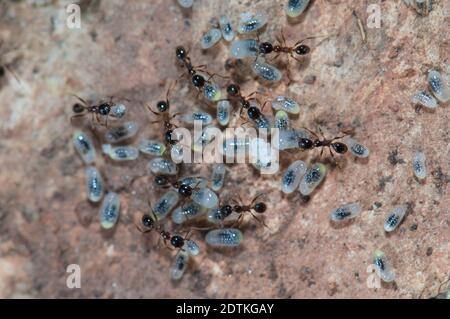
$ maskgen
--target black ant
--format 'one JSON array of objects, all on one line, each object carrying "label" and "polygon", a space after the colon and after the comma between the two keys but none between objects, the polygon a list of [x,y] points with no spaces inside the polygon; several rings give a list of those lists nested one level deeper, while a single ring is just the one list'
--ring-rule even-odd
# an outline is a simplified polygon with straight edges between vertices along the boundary
[{"label": "black ant", "polygon": [[189,185],[185,183],[183,183],[177,180],[171,180],[168,176],[164,175],[157,175],[155,178],[154,183],[158,186],[166,188],[171,186],[176,189],[180,196],[184,198],[189,198],[192,194],[196,187],[196,186],[192,187]]},{"label": "black ant", "polygon": [[[78,96],[74,95],[81,103],[76,103],[72,106],[72,110],[76,114],[71,116],[70,121],[72,122],[74,118],[82,117],[89,113],[93,114],[92,115],[92,120],[94,119],[94,115],[99,124],[107,127],[108,121],[108,117],[111,111],[112,106],[114,106],[113,97],[110,97],[110,102],[101,102],[96,105],[91,105],[85,101],[85,100]],[[106,122],[102,123],[99,118],[101,116],[105,117],[105,121]]]},{"label": "black ant", "polygon": [[251,106],[250,100],[255,100],[260,103],[258,99],[253,96],[259,92],[253,92],[246,96],[243,96],[241,92],[240,86],[236,84],[229,84],[227,87],[227,92],[230,97],[235,98],[239,101],[240,105],[240,115],[242,118],[242,113],[244,109],[247,110],[247,114],[249,118],[255,121],[259,119],[261,115],[262,110],[267,102],[267,100],[262,106],[261,110],[255,106]]},{"label": "black ant", "polygon": [[341,142],[334,142],[335,140],[340,139],[346,136],[346,135],[335,137],[332,139],[326,139],[321,129],[319,127],[319,131],[323,139],[320,139],[318,135],[314,132],[306,128],[305,129],[317,138],[315,139],[303,138],[299,138],[298,145],[300,149],[305,150],[309,150],[315,148],[321,147],[321,151],[320,156],[322,156],[325,147],[328,147],[331,156],[334,158],[334,153],[333,155],[332,148],[337,154],[342,154],[347,153],[348,149],[347,145]]},{"label": "black ant", "polygon": [[[266,204],[263,202],[257,202],[255,201],[264,194],[259,194],[253,198],[250,204],[246,205],[241,204],[233,199],[236,205],[232,206],[228,204],[220,207],[220,219],[224,220],[234,212],[240,215],[233,225],[238,225],[241,223],[245,213],[250,213],[252,217],[258,221],[261,224],[266,227],[268,227],[265,222],[256,216],[253,211],[259,214],[261,214],[265,212],[267,208]],[[240,202],[242,203],[242,199],[239,197]]]}]

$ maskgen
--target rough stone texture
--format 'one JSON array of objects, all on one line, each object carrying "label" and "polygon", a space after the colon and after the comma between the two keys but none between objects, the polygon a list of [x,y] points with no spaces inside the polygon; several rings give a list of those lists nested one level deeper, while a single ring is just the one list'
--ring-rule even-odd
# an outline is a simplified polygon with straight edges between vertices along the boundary
[{"label": "rough stone texture", "polygon": [[[151,0],[125,5],[123,1],[82,1],[82,30],[70,30],[65,25],[65,1],[2,1],[0,15],[1,62],[17,75],[20,83],[8,72],[0,81],[0,186],[0,297],[125,298],[271,297],[280,298],[412,298],[433,296],[449,274],[450,178],[450,147],[448,105],[438,107],[434,112],[416,111],[408,97],[426,86],[426,72],[430,67],[441,70],[448,84],[450,79],[449,6],[438,0],[429,16],[423,17],[400,1],[381,1],[382,25],[380,29],[367,29],[367,44],[363,42],[352,10],[365,22],[367,5],[376,1],[344,1],[314,1],[297,24],[287,23],[282,9],[284,1],[218,1],[196,0],[193,11],[183,11],[175,1]],[[278,188],[280,175],[261,177],[248,165],[232,166],[226,184],[230,194],[239,193],[249,201],[258,191],[267,193],[268,212],[265,219],[271,230],[265,229],[249,218],[244,228],[245,246],[233,251],[219,251],[205,247],[201,233],[194,232],[193,238],[198,239],[202,250],[180,283],[170,282],[168,271],[175,252],[155,248],[157,235],[143,236],[132,223],[147,209],[145,185],[142,180],[131,191],[128,185],[131,177],[142,174],[146,161],[143,156],[135,163],[118,165],[102,158],[99,163],[108,174],[108,188],[121,193],[123,206],[120,221],[113,233],[101,232],[97,216],[98,206],[85,202],[83,166],[69,142],[73,128],[70,124],[72,93],[94,100],[113,95],[130,99],[128,119],[137,120],[141,125],[140,136],[159,138],[161,128],[148,124],[151,117],[144,107],[164,96],[168,80],[177,78],[183,70],[175,64],[174,47],[179,44],[190,46],[193,64],[207,64],[210,70],[221,73],[229,50],[223,41],[211,50],[200,52],[198,40],[213,18],[226,11],[236,20],[239,13],[254,8],[270,11],[270,23],[260,38],[273,40],[283,26],[289,44],[307,36],[329,34],[333,37],[308,41],[313,48],[311,59],[302,66],[290,61],[295,82],[287,88],[286,81],[270,88],[249,78],[242,86],[244,93],[259,89],[270,95],[285,94],[295,97],[304,104],[300,117],[293,120],[295,126],[321,127],[327,135],[337,134],[342,127],[355,128],[355,137],[371,150],[370,159],[363,161],[344,156],[341,169],[332,167],[325,181],[307,202],[297,193],[285,197]],[[372,253],[380,246],[391,259],[397,278],[394,284],[371,290],[366,284]],[[362,215],[343,227],[330,225],[328,214],[335,207],[357,199],[364,205]],[[382,225],[385,216],[396,203],[411,204],[411,212],[393,235],[384,235]],[[184,78],[172,96],[172,104],[180,110],[199,105],[196,94]],[[415,181],[410,165],[413,152],[420,147],[427,156],[429,175],[424,184]],[[66,266],[75,263],[82,268],[82,289],[66,288]],[[283,169],[296,158],[314,159],[318,152],[308,154],[282,153]],[[90,130],[89,117],[77,124]],[[197,168],[193,172],[207,174],[210,167]],[[286,60],[283,56],[276,61],[281,69]]]}]

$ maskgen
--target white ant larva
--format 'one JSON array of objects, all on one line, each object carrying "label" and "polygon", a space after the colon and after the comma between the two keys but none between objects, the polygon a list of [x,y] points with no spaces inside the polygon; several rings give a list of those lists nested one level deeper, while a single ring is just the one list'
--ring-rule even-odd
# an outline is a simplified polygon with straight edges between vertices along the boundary
[{"label": "white ant larva", "polygon": [[189,256],[190,256],[188,252],[180,249],[176,255],[173,263],[170,270],[170,275],[172,279],[176,281],[181,279],[184,273],[187,268],[189,260]]},{"label": "white ant larva", "polygon": [[200,249],[198,245],[195,241],[188,239],[187,241],[186,239],[182,248],[184,250],[188,252],[191,256],[195,256],[199,255],[200,251]]},{"label": "white ant larva", "polygon": [[283,111],[284,110],[280,110],[276,112],[275,116],[275,120],[274,127],[279,129],[280,130],[288,130],[290,125],[289,124],[289,118],[287,112]]},{"label": "white ant larva", "polygon": [[163,143],[153,140],[146,139],[142,139],[139,143],[138,148],[142,153],[154,156],[162,156],[164,153],[166,149],[165,145]]},{"label": "white ant larva", "polygon": [[267,23],[268,19],[267,15],[261,12],[254,13],[254,14],[248,12],[241,14],[241,16],[240,21],[237,29],[239,33],[244,34],[255,32],[261,28]]},{"label": "white ant larva", "polygon": [[335,222],[339,222],[357,217],[360,214],[362,209],[360,203],[356,202],[354,203],[350,203],[333,210],[330,214],[330,219]]},{"label": "white ant larva", "polygon": [[237,59],[241,59],[249,57],[257,57],[260,51],[259,50],[259,43],[257,40],[253,39],[243,39],[241,40],[236,40],[231,43],[230,50],[230,54],[233,58]]},{"label": "white ant larva", "polygon": [[181,184],[189,186],[192,188],[198,187],[196,188],[202,188],[206,187],[208,183],[206,179],[205,178],[197,177],[186,177],[180,180]]},{"label": "white ant larva", "polygon": [[244,138],[241,138],[236,137],[232,138],[226,139],[223,141],[223,145],[219,149],[220,154],[223,155],[228,158],[229,157],[233,157],[236,155],[244,154],[248,151],[249,143],[250,143],[248,139]]},{"label": "white ant larva", "polygon": [[189,220],[191,220],[198,217],[202,215],[206,212],[206,209],[198,204],[192,201],[189,201],[189,202],[183,205],[176,208],[172,213],[171,217],[173,222],[177,224],[181,224]]},{"label": "white ant larva", "polygon": [[307,138],[310,136],[309,135],[305,130],[301,129],[290,129],[286,130],[280,130],[279,133],[279,137],[278,146],[279,150],[283,150],[297,148],[299,147],[299,139],[303,138]]},{"label": "white ant larva", "polygon": [[209,209],[214,207],[218,205],[219,200],[215,192],[210,189],[206,187],[205,188],[195,189],[195,187],[193,191],[191,197],[192,200],[201,206]]},{"label": "white ant larva", "polygon": [[212,142],[214,138],[215,137],[213,133],[220,130],[216,127],[217,126],[211,125],[208,126],[203,128],[202,133],[198,139],[192,144],[192,150],[195,152],[203,152],[205,146]]},{"label": "white ant larva", "polygon": [[306,172],[307,171],[307,167],[306,163],[300,160],[296,160],[286,170],[282,177],[281,184],[281,189],[285,194],[289,194],[295,191],[295,190],[299,185],[301,179]]},{"label": "white ant larva", "polygon": [[214,102],[219,101],[222,95],[221,94],[221,92],[220,87],[216,84],[208,81],[204,83],[203,90],[203,96],[208,100]]},{"label": "white ant larva", "polygon": [[199,111],[197,110],[180,116],[180,120],[187,124],[193,125],[195,120],[196,121],[201,121],[202,125],[206,125],[211,124],[212,120],[213,122],[213,117],[208,113],[203,111]]},{"label": "white ant larva", "polygon": [[109,144],[103,144],[102,147],[103,153],[109,156],[112,160],[119,161],[130,161],[135,160],[137,159],[139,155],[139,151],[137,148],[130,146],[118,146],[114,147]]},{"label": "white ant larva", "polygon": [[200,41],[200,45],[202,49],[206,49],[210,48],[219,42],[222,36],[222,34],[221,30],[216,28],[212,28],[202,36]]},{"label": "white ant larva", "polygon": [[153,209],[153,213],[155,216],[157,220],[161,220],[165,217],[174,209],[180,198],[178,192],[177,192],[173,190],[169,190],[162,196],[159,199],[154,205]]},{"label": "white ant larva", "polygon": [[232,26],[230,19],[226,15],[222,15],[219,19],[219,23],[223,38],[225,39],[225,41],[229,42],[233,40],[235,36],[235,33]]},{"label": "white ant larva", "polygon": [[278,171],[279,167],[277,160],[276,150],[272,149],[270,144],[263,139],[259,138],[255,138],[250,141],[249,152],[249,157],[250,161],[254,167],[258,170],[265,168],[271,168],[273,172]]},{"label": "white ant larva", "polygon": [[395,207],[394,208],[388,215],[385,220],[384,225],[384,230],[387,232],[393,232],[402,221],[407,211],[408,207],[405,203],[404,205],[399,205]]},{"label": "white ant larva", "polygon": [[275,67],[269,64],[265,63],[264,59],[261,58],[256,61],[254,61],[251,65],[253,71],[256,75],[269,82],[276,82],[280,81],[282,77],[282,73]]},{"label": "white ant larva", "polygon": [[226,169],[225,165],[221,163],[214,165],[212,171],[211,183],[211,187],[214,191],[218,191],[223,187],[225,179]]},{"label": "white ant larva", "polygon": [[160,157],[159,157],[149,161],[148,166],[147,166],[149,171],[155,174],[160,175],[176,175],[178,172],[178,166],[173,162],[171,160]]},{"label": "white ant larva", "polygon": [[118,103],[120,104],[115,104],[111,106],[110,112],[109,114],[111,117],[119,119],[125,116],[126,112],[126,106],[123,104],[122,104]]},{"label": "white ant larva", "polygon": [[286,15],[293,18],[300,16],[304,11],[308,5],[309,4],[309,0],[288,0],[288,2],[285,8]]},{"label": "white ant larva", "polygon": [[369,152],[368,148],[363,145],[354,139],[349,137],[344,138],[344,142],[348,147],[350,151],[354,156],[362,158],[365,158],[369,156]]},{"label": "white ant larva", "polygon": [[389,283],[395,280],[395,275],[391,269],[390,264],[387,258],[384,253],[380,250],[375,250],[373,260],[373,264],[375,267],[376,272],[379,277],[385,282]]},{"label": "white ant larva", "polygon": [[412,164],[414,175],[420,180],[421,180],[425,179],[427,175],[426,162],[426,157],[424,153],[420,151],[416,151],[413,156]]},{"label": "white ant larva", "polygon": [[184,8],[191,8],[193,4],[194,0],[177,0],[180,6]]},{"label": "white ant larva", "polygon": [[238,246],[242,243],[244,238],[242,233],[239,229],[231,228],[224,228],[220,229],[210,230],[206,235],[205,240],[208,245],[216,247],[234,247]]},{"label": "white ant larva", "polygon": [[217,114],[216,116],[218,121],[221,126],[227,126],[229,122],[230,119],[231,105],[229,100],[221,100],[217,102]]},{"label": "white ant larva", "polygon": [[91,164],[95,162],[96,158],[96,151],[91,139],[84,133],[80,131],[76,131],[73,135],[73,144],[76,150],[85,164]]},{"label": "white ant larva", "polygon": [[257,127],[257,128],[261,128],[270,129],[272,125],[271,121],[264,115],[262,114],[260,114],[257,118],[253,119]]},{"label": "white ant larva", "polygon": [[278,96],[273,99],[272,103],[272,108],[277,111],[279,110],[283,110],[291,114],[299,114],[300,110],[300,106],[299,105],[296,101],[291,98],[283,96]]},{"label": "white ant larva", "polygon": [[90,166],[85,169],[85,182],[88,199],[92,202],[99,202],[101,199],[103,195],[104,191],[103,180],[99,170],[95,167],[94,166]]},{"label": "white ant larva", "polygon": [[118,220],[120,211],[120,199],[118,193],[110,192],[105,195],[99,212],[101,228],[106,229],[110,229],[115,226]]},{"label": "white ant larva", "polygon": [[299,186],[299,190],[302,195],[306,196],[311,194],[314,190],[322,181],[326,175],[327,169],[325,165],[320,163],[316,163],[310,168],[306,172],[303,176]]},{"label": "white ant larva", "polygon": [[431,90],[434,96],[440,101],[444,103],[450,100],[450,89],[444,82],[440,73],[439,72],[434,70],[430,70],[429,72],[428,70],[428,83]]},{"label": "white ant larva", "polygon": [[114,127],[108,130],[105,134],[105,139],[107,142],[112,144],[120,142],[128,139],[136,135],[138,131],[139,128],[137,123],[132,121],[131,121],[121,124],[120,126]]},{"label": "white ant larva", "polygon": [[419,92],[412,96],[411,99],[412,103],[421,105],[429,109],[435,109],[438,105],[438,103],[436,99],[430,94],[424,91],[419,91]]}]

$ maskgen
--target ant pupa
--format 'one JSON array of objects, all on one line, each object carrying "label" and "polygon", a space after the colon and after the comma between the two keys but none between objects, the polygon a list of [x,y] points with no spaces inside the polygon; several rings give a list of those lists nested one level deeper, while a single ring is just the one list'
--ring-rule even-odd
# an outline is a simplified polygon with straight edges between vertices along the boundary
[{"label": "ant pupa", "polygon": [[221,126],[227,126],[229,122],[230,119],[231,105],[229,100],[219,100],[217,103],[217,111],[216,116],[218,121]]},{"label": "ant pupa", "polygon": [[299,148],[303,150],[309,150],[315,148],[321,148],[320,156],[322,156],[325,147],[327,147],[331,155],[334,159],[334,155],[332,150],[338,154],[342,154],[346,153],[348,149],[347,145],[341,142],[335,142],[335,140],[343,138],[346,135],[336,137],[329,139],[325,138],[321,129],[319,127],[319,131],[321,135],[321,138],[314,132],[306,128],[305,129],[315,137],[315,139],[305,138],[300,138],[298,142]]},{"label": "ant pupa", "polygon": [[285,8],[286,15],[292,18],[294,18],[300,16],[305,10],[309,3],[309,0],[290,0],[286,1],[288,2]]},{"label": "ant pupa", "polygon": [[230,50],[230,54],[233,58],[237,59],[241,59],[251,57],[257,57],[260,53],[260,45],[258,40],[254,39],[243,39],[239,40],[236,40],[231,43]]},{"label": "ant pupa", "polygon": [[101,228],[106,229],[110,229],[115,226],[118,220],[120,211],[120,199],[118,194],[113,192],[108,192],[105,196],[99,211]]},{"label": "ant pupa", "polygon": [[429,109],[435,109],[438,105],[438,103],[436,99],[430,94],[424,91],[419,91],[418,93],[414,94],[411,98],[412,103],[420,105],[425,107]]},{"label": "ant pupa", "polygon": [[137,123],[133,121],[129,121],[122,124],[116,127],[110,128],[105,134],[105,139],[108,143],[112,144],[124,141],[136,135],[138,131],[139,127]]},{"label": "ant pupa", "polygon": [[74,147],[78,153],[85,164],[91,164],[95,162],[96,158],[96,151],[92,141],[86,134],[80,131],[76,131],[73,135],[73,139],[72,137]]},{"label": "ant pupa", "polygon": [[94,166],[90,166],[85,169],[85,181],[86,189],[88,200],[95,203],[100,201],[103,196],[104,190],[103,180],[100,171]]},{"label": "ant pupa", "polygon": [[221,30],[216,28],[212,28],[201,37],[200,44],[201,48],[205,50],[212,47],[219,42],[222,36],[222,34]]},{"label": "ant pupa", "polygon": [[144,139],[143,139],[139,141],[138,149],[142,152],[142,153],[154,156],[162,156],[166,150],[166,146],[162,143],[154,140]]},{"label": "ant pupa", "polygon": [[297,160],[290,164],[283,175],[281,181],[281,189],[285,194],[289,194],[295,191],[298,187],[300,183],[301,179],[306,172],[307,171],[307,167],[306,163],[300,160]]},{"label": "ant pupa", "polygon": [[206,235],[205,240],[208,245],[215,247],[237,247],[242,243],[244,238],[242,233],[239,229],[233,228],[223,228],[221,229],[217,229],[209,231]]},{"label": "ant pupa", "polygon": [[222,15],[219,19],[219,24],[222,35],[225,40],[225,41],[229,42],[233,40],[235,36],[235,32],[232,26],[230,19],[226,15]]},{"label": "ant pupa", "polygon": [[223,187],[225,179],[226,169],[225,165],[221,163],[214,165],[212,170],[211,185],[212,190],[216,191],[216,192],[220,190]]},{"label": "ant pupa", "polygon": [[393,232],[402,221],[408,209],[408,205],[398,205],[389,213],[385,220],[384,225],[384,230],[387,232]]},{"label": "ant pupa", "polygon": [[444,82],[441,75],[438,71],[434,70],[429,70],[428,73],[428,78],[427,76],[429,86],[434,96],[440,101],[444,103],[450,100],[450,89]]},{"label": "ant pupa", "polygon": [[413,156],[412,163],[413,171],[415,176],[420,180],[424,180],[427,176],[426,161],[426,157],[424,153],[420,151],[416,151]]},{"label": "ant pupa", "polygon": [[375,250],[373,260],[373,265],[375,266],[375,270],[377,274],[383,281],[388,283],[394,281],[395,279],[395,275],[391,268],[390,264],[385,254],[380,250]]},{"label": "ant pupa", "polygon": [[300,110],[300,106],[296,101],[291,98],[283,96],[276,96],[272,101],[272,107],[275,111],[282,110],[286,111],[287,113],[294,114],[299,114]]},{"label": "ant pupa", "polygon": [[206,187],[205,188],[201,188],[197,190],[194,190],[192,193],[191,199],[203,207],[208,208],[212,208],[218,205],[219,200],[215,192],[210,189]]},{"label": "ant pupa", "polygon": [[275,115],[275,119],[274,128],[278,128],[280,130],[284,130],[284,131],[289,129],[290,123],[289,125],[289,120],[288,113],[282,110],[278,110]]},{"label": "ant pupa", "polygon": [[181,7],[186,8],[191,8],[193,5],[194,0],[177,0],[178,3]]},{"label": "ant pupa", "polygon": [[180,116],[180,120],[187,124],[193,125],[195,120],[196,121],[201,121],[203,126],[204,125],[208,125],[212,123],[213,119],[213,117],[208,113],[203,111],[197,110],[196,111],[192,111],[184,114]]},{"label": "ant pupa", "polygon": [[119,161],[132,161],[137,159],[139,155],[139,151],[137,148],[130,146],[113,146],[109,144],[103,144],[102,146],[102,150],[104,154],[108,155],[112,160]]},{"label": "ant pupa", "polygon": [[[120,105],[120,110],[116,107],[113,114],[110,110],[116,105],[113,101],[113,97],[112,96],[108,102],[102,101],[98,104],[91,105],[80,97],[75,95],[75,96],[79,101],[79,103],[75,103],[72,107],[72,111],[75,114],[71,116],[70,121],[72,122],[74,118],[84,117],[87,114],[92,114],[92,118],[95,118],[98,123],[103,126],[107,126],[108,122],[108,117],[114,114],[115,116],[120,115],[121,118],[124,114],[125,105]],[[100,117],[104,117],[104,122],[100,121]]]},{"label": "ant pupa", "polygon": [[172,265],[170,269],[170,275],[171,279],[176,281],[181,279],[185,272],[187,268],[189,260],[189,256],[190,256],[188,252],[181,250],[175,255],[175,258]]},{"label": "ant pupa", "polygon": [[323,180],[326,174],[327,170],[326,166],[320,163],[316,163],[305,172],[299,185],[299,190],[302,195],[307,196],[311,194],[314,190]]},{"label": "ant pupa", "polygon": [[158,201],[154,204],[153,212],[155,216],[158,220],[160,220],[164,218],[174,209],[178,202],[180,198],[179,193],[175,191],[171,190],[169,190],[160,197]]},{"label": "ant pupa", "polygon": [[369,156],[369,149],[354,139],[349,137],[345,137],[344,142],[347,146],[351,153],[355,156],[361,158],[365,158]]},{"label": "ant pupa", "polygon": [[339,222],[357,217],[360,214],[362,209],[360,203],[356,202],[354,203],[350,203],[333,210],[330,214],[330,219],[335,222]]},{"label": "ant pupa", "polygon": [[176,224],[181,224],[185,222],[196,218],[202,215],[206,212],[206,209],[195,202],[191,200],[183,205],[176,208],[172,213],[171,218],[172,216],[172,221]]},{"label": "ant pupa", "polygon": [[158,157],[149,161],[148,165],[147,166],[149,171],[155,174],[162,175],[177,175],[178,173],[178,167],[175,163],[168,159],[162,157]]},{"label": "ant pupa", "polygon": [[268,16],[265,13],[261,12],[251,13],[247,12],[242,14],[241,15],[240,20],[238,25],[237,30],[240,34],[246,34],[254,32],[260,29],[266,24],[268,20]]},{"label": "ant pupa", "polygon": [[269,82],[276,82],[280,81],[282,77],[282,73],[275,67],[265,62],[264,59],[260,58],[252,63],[251,67],[253,71],[256,75]]}]

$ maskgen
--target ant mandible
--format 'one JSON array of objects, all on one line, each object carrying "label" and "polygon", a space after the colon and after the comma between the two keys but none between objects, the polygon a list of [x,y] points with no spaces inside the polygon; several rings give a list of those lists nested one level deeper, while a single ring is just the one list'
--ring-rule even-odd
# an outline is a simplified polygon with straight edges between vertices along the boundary
[{"label": "ant mandible", "polygon": [[331,156],[334,158],[334,153],[333,155],[332,148],[337,154],[342,154],[346,153],[348,149],[347,145],[341,142],[334,142],[335,140],[340,139],[346,136],[346,134],[329,139],[325,138],[325,137],[320,127],[319,126],[319,131],[323,139],[320,139],[318,135],[314,132],[306,128],[303,128],[314,135],[315,139],[304,138],[300,138],[298,142],[298,146],[303,150],[309,150],[315,148],[321,147],[321,151],[320,156],[322,156],[325,147],[328,147]]}]

